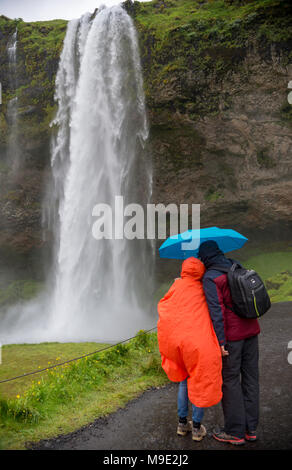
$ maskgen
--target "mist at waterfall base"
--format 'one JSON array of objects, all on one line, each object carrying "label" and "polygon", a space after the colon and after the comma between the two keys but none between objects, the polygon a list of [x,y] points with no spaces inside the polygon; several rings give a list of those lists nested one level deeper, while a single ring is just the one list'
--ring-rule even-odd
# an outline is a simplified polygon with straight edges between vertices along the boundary
[{"label": "mist at waterfall base", "polygon": [[156,323],[156,313],[152,303],[152,283],[153,249],[147,240],[96,240],[92,234],[93,219],[92,214],[93,207],[100,202],[114,207],[115,195],[123,195],[125,205],[133,202],[145,205],[150,201],[152,178],[147,149],[148,130],[144,99],[142,77],[136,33],[131,19],[120,5],[109,8],[100,8],[94,18],[90,13],[68,23],[56,79],[55,97],[58,104],[57,114],[52,125],[54,132],[51,154],[51,176],[44,203],[44,232],[47,237],[53,236],[52,262],[47,277],[46,288],[38,297],[24,304],[10,307],[1,321],[1,343],[57,341],[116,341],[133,336],[138,330],[152,328]]}]

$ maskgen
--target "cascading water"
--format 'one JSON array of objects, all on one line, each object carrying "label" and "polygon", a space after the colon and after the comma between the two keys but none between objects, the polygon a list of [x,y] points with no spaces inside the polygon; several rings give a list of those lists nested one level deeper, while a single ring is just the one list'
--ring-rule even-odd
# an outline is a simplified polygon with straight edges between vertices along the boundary
[{"label": "cascading water", "polygon": [[[18,143],[18,100],[17,95],[8,101],[7,108],[7,118],[10,130],[9,134],[7,150],[7,161],[9,165],[12,169],[14,171],[18,169],[20,161],[20,155]],[[17,86],[17,28],[10,38],[7,45],[8,64],[9,76],[9,86],[12,93],[15,93]]]},{"label": "cascading water", "polygon": [[[56,126],[51,158],[52,178],[48,189],[44,214],[46,229],[52,233],[54,238],[53,261],[49,276],[47,294],[42,297],[43,306],[34,303],[34,308],[17,319],[18,338],[27,341],[42,341],[46,340],[73,341],[92,340],[113,341],[133,335],[140,329],[153,326],[154,319],[150,312],[152,249],[146,240],[108,239],[96,240],[92,233],[94,206],[99,203],[108,204],[112,209],[114,218],[115,196],[123,196],[125,205],[133,202],[146,206],[151,196],[151,173],[144,144],[148,136],[141,69],[136,34],[132,20],[121,6],[99,9],[94,19],[90,13],[69,22],[56,78],[56,99],[59,107],[52,125]],[[116,218],[114,230],[123,233],[123,220]]]}]

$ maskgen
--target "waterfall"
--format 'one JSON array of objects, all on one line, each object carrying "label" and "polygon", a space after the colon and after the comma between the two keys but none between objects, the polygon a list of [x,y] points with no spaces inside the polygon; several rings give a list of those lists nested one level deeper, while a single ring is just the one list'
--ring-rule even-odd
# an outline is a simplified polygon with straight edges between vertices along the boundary
[{"label": "waterfall", "polygon": [[17,87],[16,67],[17,59],[17,27],[15,31],[9,39],[7,46],[8,63],[9,67],[9,73],[10,87],[15,90]]},{"label": "waterfall", "polygon": [[[123,196],[125,206],[131,203],[137,203],[146,208],[151,196],[151,167],[148,163],[147,148],[148,127],[144,100],[142,76],[136,32],[132,20],[121,6],[114,6],[109,8],[101,7],[95,16],[88,13],[68,23],[56,78],[55,98],[59,107],[52,125],[54,132],[51,150],[51,180],[48,186],[44,206],[44,222],[45,232],[53,236],[52,266],[48,272],[47,289],[43,296],[23,308],[20,316],[16,311],[7,313],[6,319],[10,327],[2,323],[3,342],[76,341],[114,341],[133,336],[138,330],[152,327],[156,321],[150,304],[152,283],[153,250],[146,239],[94,239],[92,229],[94,221],[93,208],[99,203],[106,204],[114,210],[116,196]],[[122,234],[124,221],[117,217],[115,229]],[[12,333],[11,321],[15,327]]]},{"label": "waterfall", "polygon": [[[143,159],[143,145],[148,135],[139,53],[135,30],[131,19],[121,6],[100,9],[93,20],[88,13],[80,19],[71,21],[68,26],[56,81],[56,98],[58,102],[58,112],[54,123],[59,127],[52,151],[52,164],[54,201],[49,204],[56,210],[50,219],[56,243],[51,311],[53,328],[56,336],[67,332],[68,338],[98,336],[104,339],[111,339],[133,333],[133,328],[145,327],[145,314],[139,301],[147,287],[146,241],[136,245],[130,240],[95,240],[92,234],[92,210],[96,203],[107,203],[114,209],[115,196],[123,195],[125,203],[137,201],[138,196],[137,186],[144,185],[144,202],[148,202],[151,175]],[[144,180],[139,180],[142,173]]]},{"label": "waterfall", "polygon": [[[7,151],[7,161],[13,172],[19,168],[20,159],[20,152],[18,144],[18,100],[17,95],[8,101],[7,108],[7,120],[10,128],[9,133]],[[12,93],[15,93],[17,89],[17,27],[15,31],[10,37],[7,46],[8,64],[9,76],[9,86]]]}]

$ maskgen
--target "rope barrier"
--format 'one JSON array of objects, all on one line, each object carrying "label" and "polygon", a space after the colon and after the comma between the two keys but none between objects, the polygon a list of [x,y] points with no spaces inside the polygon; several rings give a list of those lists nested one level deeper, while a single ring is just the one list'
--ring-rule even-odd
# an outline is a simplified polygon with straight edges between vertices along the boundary
[{"label": "rope barrier", "polygon": [[[53,369],[60,366],[73,362],[98,353],[109,349],[124,343],[131,340],[132,339],[133,339],[138,336],[136,335],[127,339],[110,346],[105,347],[90,353],[85,354],[81,356],[65,361],[61,363],[58,363],[54,365],[30,372],[21,375],[6,379],[0,381],[0,384],[5,383],[16,380],[21,378],[39,373]],[[158,327],[156,326],[151,329],[142,332],[147,333],[148,333],[156,329]]]}]

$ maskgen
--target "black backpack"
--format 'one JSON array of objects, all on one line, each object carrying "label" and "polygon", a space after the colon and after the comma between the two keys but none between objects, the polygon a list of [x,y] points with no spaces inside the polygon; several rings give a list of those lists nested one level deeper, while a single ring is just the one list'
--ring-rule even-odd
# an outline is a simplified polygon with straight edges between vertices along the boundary
[{"label": "black backpack", "polygon": [[213,266],[209,269],[215,269],[227,273],[228,280],[233,306],[226,306],[229,308],[240,317],[248,319],[258,318],[267,312],[271,306],[270,299],[264,284],[259,275],[253,270],[245,269],[235,262],[234,261],[231,267]]}]

